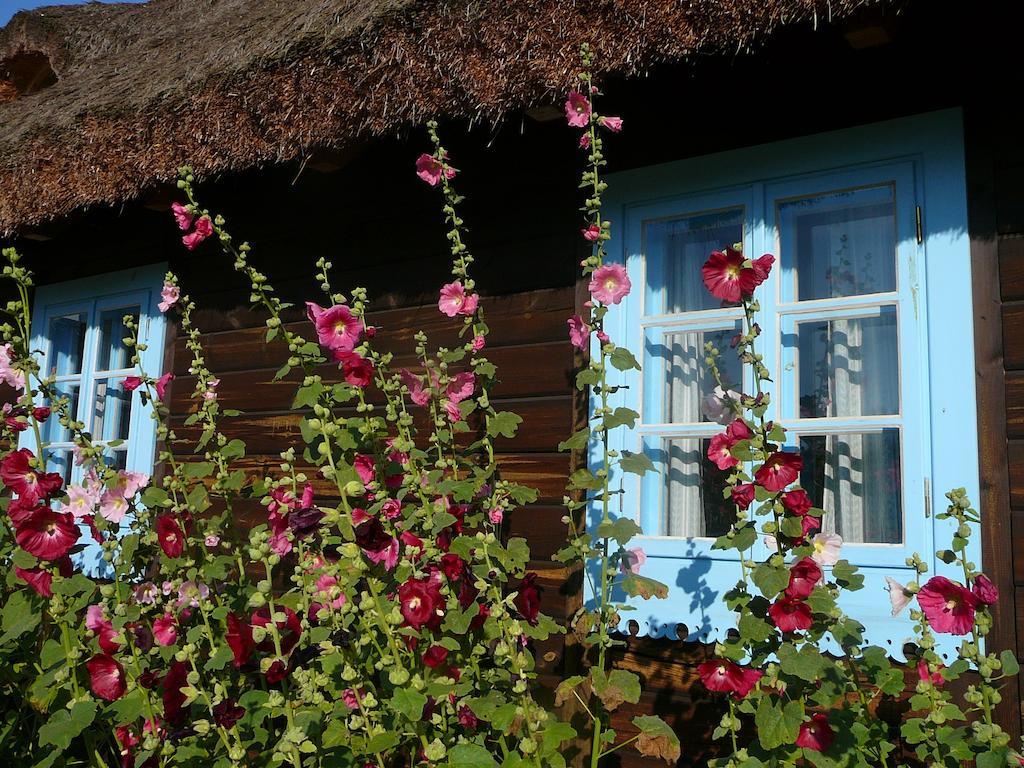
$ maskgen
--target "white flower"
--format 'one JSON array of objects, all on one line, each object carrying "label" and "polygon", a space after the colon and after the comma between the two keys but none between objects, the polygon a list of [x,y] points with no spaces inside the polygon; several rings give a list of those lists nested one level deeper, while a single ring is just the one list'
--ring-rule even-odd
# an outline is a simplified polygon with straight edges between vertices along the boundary
[{"label": "white flower", "polygon": [[887,584],[892,608],[892,616],[898,616],[907,606],[910,602],[913,596],[904,586],[891,577],[886,576],[885,580]]},{"label": "white flower", "polygon": [[814,551],[811,556],[814,561],[820,565],[825,565],[830,566],[835,564],[839,559],[842,542],[842,538],[836,534],[828,534],[820,533],[815,535],[811,541]]},{"label": "white flower", "polygon": [[740,393],[730,390],[726,391],[717,385],[714,390],[702,399],[701,409],[707,418],[722,425],[727,425],[732,422],[737,414],[737,410],[741,397]]}]

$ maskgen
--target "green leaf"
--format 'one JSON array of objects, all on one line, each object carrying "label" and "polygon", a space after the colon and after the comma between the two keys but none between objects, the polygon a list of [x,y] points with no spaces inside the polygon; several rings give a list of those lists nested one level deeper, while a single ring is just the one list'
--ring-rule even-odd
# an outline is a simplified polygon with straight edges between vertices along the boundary
[{"label": "green leaf", "polygon": [[220,455],[225,459],[233,459],[245,457],[245,443],[239,439],[232,439],[224,447],[220,449]]},{"label": "green leaf", "polygon": [[567,440],[559,443],[558,447],[558,451],[577,450],[586,448],[588,444],[590,435],[590,427],[584,427]]},{"label": "green leaf", "polygon": [[448,752],[449,764],[452,768],[498,768],[498,764],[488,750],[478,744],[458,744]]},{"label": "green leaf", "polygon": [[31,599],[25,591],[18,591],[11,594],[3,609],[2,616],[3,641],[19,637],[24,634],[35,629],[40,622],[41,614],[33,608]]},{"label": "green leaf", "polygon": [[774,565],[767,562],[757,565],[752,575],[752,580],[766,598],[771,599],[788,587],[790,579],[789,569],[784,565]]},{"label": "green leaf", "polygon": [[426,696],[414,690],[407,688],[400,688],[395,691],[394,695],[390,701],[392,708],[406,717],[410,722],[418,724],[422,719],[423,710],[427,702]]},{"label": "green leaf", "polygon": [[211,476],[216,466],[211,462],[203,461],[198,462],[188,462],[184,464],[184,472],[187,478],[193,479]]},{"label": "green leaf", "polygon": [[616,669],[606,674],[599,667],[594,667],[591,671],[592,685],[594,693],[603,703],[607,711],[613,711],[624,702],[634,704],[638,702],[641,694],[640,679],[636,674],[626,670]]},{"label": "green leaf", "polygon": [[63,709],[56,711],[44,725],[39,728],[39,744],[42,748],[50,744],[60,750],[67,750],[70,746],[73,739],[92,723],[96,716],[97,706],[94,701],[81,701],[74,704],[71,710]]},{"label": "green leaf", "polygon": [[591,368],[587,368],[580,371],[576,377],[576,388],[581,391],[587,386],[594,386],[600,382],[600,376],[597,371],[596,371]]},{"label": "green leaf", "polygon": [[662,759],[671,765],[675,764],[681,756],[681,749],[679,740],[675,733],[661,718],[654,716],[638,716],[633,718],[632,723],[640,732],[640,736],[635,743],[636,749],[643,755]]},{"label": "green leaf", "polygon": [[604,417],[603,423],[606,431],[624,425],[633,430],[636,421],[641,416],[637,412],[631,409],[623,407],[618,407],[610,414]]},{"label": "green leaf", "polygon": [[623,589],[629,596],[636,597],[638,596],[647,599],[655,598],[664,599],[668,598],[668,587],[664,584],[656,580],[630,573],[623,580],[621,585]]},{"label": "green leaf", "polygon": [[609,357],[611,363],[618,371],[625,371],[633,369],[640,370],[640,366],[636,359],[630,350],[624,347],[616,347]]},{"label": "green leaf", "polygon": [[519,415],[512,412],[502,411],[490,417],[488,424],[488,436],[493,437],[500,435],[506,438],[513,438],[520,424],[522,423],[522,419]]},{"label": "green leaf", "polygon": [[142,493],[141,500],[144,506],[148,508],[152,508],[163,505],[169,498],[168,494],[164,489],[151,486],[145,489]]},{"label": "green leaf", "polygon": [[1007,764],[1007,758],[1008,752],[1007,748],[1000,748],[987,751],[977,755],[975,759],[976,768],[1004,768]]},{"label": "green leaf", "polygon": [[292,405],[292,409],[311,408],[317,403],[323,391],[323,386],[321,382],[316,381],[307,386],[300,387],[296,392]]},{"label": "green leaf", "polygon": [[624,517],[620,517],[613,520],[602,522],[597,528],[595,532],[596,537],[601,539],[608,538],[613,539],[622,547],[631,540],[634,536],[642,534],[642,529],[636,522],[629,518]]},{"label": "green leaf", "polygon": [[814,682],[820,677],[826,664],[827,660],[814,645],[806,644],[798,651],[791,643],[785,643],[779,648],[778,655],[781,669],[785,674],[792,675],[809,682]]},{"label": "green leaf", "polygon": [[574,489],[597,490],[603,487],[603,483],[601,479],[597,478],[589,469],[582,468],[575,471],[569,478],[569,488]]},{"label": "green leaf", "polygon": [[738,627],[741,637],[748,641],[757,642],[762,642],[776,634],[776,629],[763,620],[752,614],[744,612],[742,613],[738,623]]},{"label": "green leaf", "polygon": [[756,733],[761,746],[764,750],[771,750],[784,745],[793,745],[798,735],[800,726],[804,718],[804,708],[801,700],[793,700],[781,707],[780,702],[769,696],[763,696],[759,702],[755,717]]},{"label": "green leaf", "polygon": [[833,578],[840,587],[853,591],[862,589],[864,581],[864,576],[858,573],[857,568],[844,559],[837,562],[833,567]]},{"label": "green leaf", "polygon": [[1000,661],[1003,673],[1008,676],[1014,676],[1018,674],[1020,669],[1018,661],[1014,653],[1009,650],[1003,650],[1000,655]]},{"label": "green leaf", "polygon": [[383,752],[397,745],[400,741],[398,734],[390,731],[376,734],[367,741],[363,751],[368,754],[374,754]]},{"label": "green leaf", "polygon": [[655,471],[654,464],[648,456],[642,453],[635,453],[627,451],[622,451],[622,456],[619,460],[618,464],[622,471],[642,476],[649,471]]},{"label": "green leaf", "polygon": [[142,713],[146,705],[142,690],[138,686],[126,695],[106,707],[108,712],[114,715],[116,723],[129,723],[135,721]]}]

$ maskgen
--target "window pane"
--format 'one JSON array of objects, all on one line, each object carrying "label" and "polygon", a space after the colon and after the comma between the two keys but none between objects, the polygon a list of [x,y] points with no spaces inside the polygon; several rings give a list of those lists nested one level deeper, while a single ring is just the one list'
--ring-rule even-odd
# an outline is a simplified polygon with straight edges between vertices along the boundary
[{"label": "window pane", "polygon": [[48,375],[56,377],[81,373],[87,320],[85,313],[72,313],[51,319],[48,331],[48,337],[50,341],[50,354],[47,363]]},{"label": "window pane", "polygon": [[[71,442],[70,432],[62,426],[54,403],[47,403],[53,410],[50,417],[41,427],[41,436],[44,442],[51,443]],[[80,386],[77,382],[66,381],[57,383],[54,387],[58,398],[68,398],[68,409],[71,416],[77,420],[78,414]]]},{"label": "window pane", "polygon": [[128,336],[128,332],[123,323],[123,316],[132,315],[137,325],[139,317],[139,306],[135,306],[116,308],[103,311],[100,315],[100,332],[99,349],[96,370],[100,371],[125,369],[130,365],[132,351],[123,344],[123,339]]},{"label": "window pane", "polygon": [[74,468],[73,455],[72,451],[68,449],[47,450],[47,471],[60,473],[64,481],[65,486],[71,482],[72,474]]},{"label": "window pane", "polygon": [[742,330],[738,322],[733,328],[714,330],[671,331],[664,333],[662,344],[654,353],[662,359],[665,388],[663,419],[665,423],[691,423],[714,420],[708,417],[704,401],[706,396],[713,392],[717,384],[705,365],[705,343],[711,343],[722,353],[719,359],[720,372],[726,388],[737,392],[741,391],[742,368],[738,357],[730,346],[731,339]]},{"label": "window pane", "polygon": [[722,304],[705,289],[701,276],[701,268],[713,250],[720,250],[743,241],[743,209],[698,214],[675,219],[646,222],[644,226],[645,247],[649,264],[648,272],[649,288],[653,293],[661,292],[664,297],[663,302],[656,302],[662,313],[671,314],[719,308]]},{"label": "window pane", "polygon": [[893,291],[896,287],[896,231],[894,189],[891,185],[835,192],[784,202],[779,207],[780,242],[783,267],[787,273],[796,270],[796,287],[788,283],[784,289],[790,300],[812,300]]},{"label": "window pane", "polygon": [[839,534],[845,542],[898,544],[902,542],[903,531],[899,429],[891,428],[876,432],[802,437],[800,445],[804,464],[799,480],[816,506],[825,510],[822,526],[822,532]]},{"label": "window pane", "polygon": [[801,418],[883,415],[899,413],[899,356],[895,306],[882,307],[877,317],[857,318],[803,322],[798,324],[799,370],[799,412]]},{"label": "window pane", "polygon": [[96,391],[93,412],[92,431],[93,439],[99,441],[108,441],[118,439],[127,440],[129,434],[132,393],[124,390],[122,380],[107,380],[101,379],[96,381]]},{"label": "window pane", "polygon": [[723,497],[728,472],[719,469],[706,458],[710,440],[706,438],[667,438],[662,440],[660,449],[652,458],[664,478],[664,491],[660,530],[657,535],[685,537],[717,537],[727,532],[735,519],[735,504]]}]

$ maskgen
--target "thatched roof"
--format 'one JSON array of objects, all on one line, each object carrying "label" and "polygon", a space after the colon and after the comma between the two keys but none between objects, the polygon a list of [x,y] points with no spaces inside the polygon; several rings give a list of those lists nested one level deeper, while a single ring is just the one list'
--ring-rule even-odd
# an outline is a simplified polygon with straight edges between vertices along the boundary
[{"label": "thatched roof", "polygon": [[341,147],[361,136],[391,132],[435,115],[496,118],[510,110],[551,99],[573,82],[581,40],[595,44],[603,70],[629,74],[700,52],[746,49],[780,24],[809,19],[822,23],[875,0],[152,0],[148,3],[51,7],[17,14],[0,33],[0,232],[35,223],[87,206],[126,200],[157,182],[172,180],[179,164],[191,163],[202,176],[297,158],[314,147]]}]

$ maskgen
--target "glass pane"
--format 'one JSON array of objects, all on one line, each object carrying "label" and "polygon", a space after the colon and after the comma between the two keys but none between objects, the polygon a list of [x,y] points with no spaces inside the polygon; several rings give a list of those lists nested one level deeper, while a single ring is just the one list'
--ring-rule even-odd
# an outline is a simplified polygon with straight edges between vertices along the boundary
[{"label": "glass pane", "polygon": [[[896,230],[894,190],[891,184],[872,188],[832,192],[785,202],[779,205],[780,244],[783,267],[788,272],[796,271],[796,296],[786,296],[791,300],[812,300],[893,291],[896,287]],[[786,292],[791,293],[795,287],[787,283]]]},{"label": "glass pane", "polygon": [[799,412],[801,418],[883,415],[899,413],[899,355],[895,307],[883,307],[877,317],[843,319],[801,322],[797,325],[799,354]]},{"label": "glass pane", "polygon": [[71,313],[58,317],[52,318],[49,325],[48,336],[50,343],[50,351],[47,374],[51,376],[60,376],[80,374],[82,367],[87,320],[85,313]]},{"label": "glass pane", "polygon": [[99,326],[100,336],[96,370],[101,371],[123,369],[129,367],[131,359],[131,350],[123,344],[123,339],[128,336],[128,332],[123,323],[123,316],[132,315],[137,325],[139,318],[139,307],[136,305],[105,310],[101,313]]},{"label": "glass pane", "polygon": [[644,236],[647,258],[653,267],[648,270],[649,289],[656,294],[660,293],[663,297],[661,313],[671,314],[719,308],[722,304],[705,289],[701,276],[701,268],[711,253],[743,241],[743,212],[741,208],[700,214],[674,219],[644,222]]},{"label": "glass pane", "polygon": [[714,330],[669,331],[663,334],[663,344],[652,353],[663,360],[663,379],[666,383],[663,407],[663,419],[665,423],[693,423],[703,421],[718,421],[714,408],[710,408],[706,399],[718,385],[705,364],[705,343],[711,343],[720,351],[719,366],[723,382],[728,390],[741,391],[742,368],[738,357],[730,346],[731,339],[742,330],[738,322],[733,328]]},{"label": "glass pane", "polygon": [[736,516],[735,504],[723,497],[728,472],[719,469],[706,458],[710,442],[710,438],[666,438],[661,441],[661,451],[656,451],[652,458],[664,478],[661,529],[656,535],[685,537],[718,537],[728,531]]},{"label": "glass pane", "polygon": [[107,380],[101,379],[96,381],[96,388],[91,429],[94,441],[108,441],[118,439],[127,440],[129,434],[132,393],[124,390],[122,380]]},{"label": "glass pane", "polygon": [[[71,438],[69,431],[61,425],[56,408],[53,403],[46,403],[53,409],[50,417],[41,427],[41,435],[44,442],[53,443],[70,442]],[[65,381],[57,383],[54,387],[58,397],[67,398],[69,412],[73,418],[78,418],[78,413],[80,390],[80,385],[76,382]]]},{"label": "glass pane", "polygon": [[70,449],[55,449],[47,451],[47,471],[60,473],[64,481],[65,486],[71,482],[74,467],[73,454]]},{"label": "glass pane", "polygon": [[801,437],[801,450],[803,461],[800,483],[810,496],[814,505],[825,510],[822,526],[822,532],[839,534],[845,542],[897,544],[903,541],[900,447],[899,429],[891,428],[876,432]]}]

